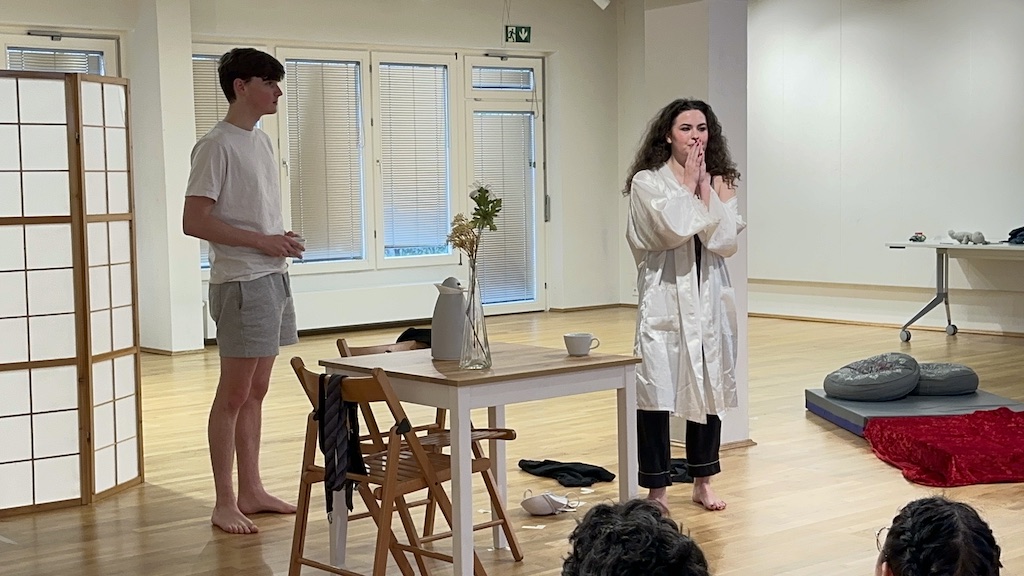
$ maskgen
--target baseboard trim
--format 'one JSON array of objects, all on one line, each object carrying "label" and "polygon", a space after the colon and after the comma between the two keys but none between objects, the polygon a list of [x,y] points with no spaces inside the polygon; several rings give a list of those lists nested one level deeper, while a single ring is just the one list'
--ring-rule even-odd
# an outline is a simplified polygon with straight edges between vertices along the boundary
[{"label": "baseboard trim", "polygon": [[[904,325],[896,323],[886,323],[827,318],[809,317],[794,315],[749,312],[747,317],[756,318],[763,318],[798,321],[873,327],[890,328],[898,330]],[[958,334],[967,334],[1024,338],[1024,332],[1000,331],[958,328]],[[914,324],[910,328],[915,331],[944,332],[946,328]]]},{"label": "baseboard trim", "polygon": [[[205,353],[205,348],[186,350],[174,351],[150,348],[146,347],[139,347],[140,352],[166,356],[183,356]],[[205,343],[209,344],[209,340]]]},{"label": "baseboard trim", "polygon": [[613,304],[608,304],[588,306],[572,307],[556,308],[549,308],[548,311],[555,313],[563,313],[585,311],[620,308],[636,308],[637,304],[623,303],[611,303]]}]

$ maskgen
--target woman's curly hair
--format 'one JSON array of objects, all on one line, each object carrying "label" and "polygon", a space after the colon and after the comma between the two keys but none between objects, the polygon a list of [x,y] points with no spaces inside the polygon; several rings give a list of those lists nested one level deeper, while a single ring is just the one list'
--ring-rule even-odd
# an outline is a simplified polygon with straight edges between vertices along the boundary
[{"label": "woman's curly hair", "polygon": [[714,176],[720,176],[732,187],[740,177],[740,173],[732,159],[719,121],[709,105],[702,101],[691,99],[677,99],[666,106],[651,120],[636,156],[629,170],[622,195],[629,195],[633,177],[640,171],[658,168],[671,157],[671,146],[667,140],[677,116],[686,110],[699,110],[705,115],[708,128],[708,139],[705,155],[705,162],[708,173]]},{"label": "woman's curly hair", "polygon": [[624,503],[595,505],[568,537],[573,549],[563,563],[562,576],[620,576],[629,575],[652,576],[709,576],[708,564],[702,551],[694,541],[680,532],[677,525],[672,520],[661,515],[660,510],[652,504],[641,499],[635,499]]},{"label": "woman's curly hair", "polygon": [[882,548],[882,556],[895,576],[998,576],[1001,567],[999,547],[989,526],[970,505],[937,496],[910,501],[895,517]]}]

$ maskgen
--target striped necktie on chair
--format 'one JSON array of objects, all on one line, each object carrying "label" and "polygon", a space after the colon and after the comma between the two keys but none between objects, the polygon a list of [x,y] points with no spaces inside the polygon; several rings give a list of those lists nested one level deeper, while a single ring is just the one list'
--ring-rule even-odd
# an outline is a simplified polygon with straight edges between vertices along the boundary
[{"label": "striped necktie on chair", "polygon": [[345,490],[346,505],[349,510],[353,510],[353,490],[355,483],[347,480],[346,475],[349,469],[356,473],[366,473],[359,444],[358,404],[344,401],[342,395],[342,383],[345,377],[341,375],[321,374],[319,380],[319,407],[316,414],[320,430],[320,446],[324,456],[326,507],[329,516],[333,510],[333,494],[337,491]]}]

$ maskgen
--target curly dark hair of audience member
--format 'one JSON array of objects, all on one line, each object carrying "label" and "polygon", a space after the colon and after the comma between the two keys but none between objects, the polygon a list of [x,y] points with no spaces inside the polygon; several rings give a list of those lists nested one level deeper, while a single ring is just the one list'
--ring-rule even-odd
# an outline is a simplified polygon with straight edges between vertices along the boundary
[{"label": "curly dark hair of audience member", "polygon": [[641,499],[636,499],[620,504],[598,504],[588,512],[569,537],[573,550],[563,563],[562,576],[709,576],[708,564],[702,551],[694,541],[680,532],[675,522],[663,516],[657,507]]},{"label": "curly dark hair of audience member", "polygon": [[666,106],[650,121],[640,147],[627,175],[623,195],[629,195],[633,177],[640,171],[658,168],[670,159],[671,147],[667,140],[676,117],[681,113],[688,110],[699,110],[705,115],[708,128],[708,139],[705,157],[707,172],[713,176],[721,176],[732,187],[740,177],[740,173],[732,159],[719,121],[709,105],[702,101],[691,99],[677,99]]},{"label": "curly dark hair of audience member", "polygon": [[1001,570],[1000,549],[989,526],[970,505],[937,496],[911,501],[894,518],[882,549],[882,556],[894,576],[997,576]]}]

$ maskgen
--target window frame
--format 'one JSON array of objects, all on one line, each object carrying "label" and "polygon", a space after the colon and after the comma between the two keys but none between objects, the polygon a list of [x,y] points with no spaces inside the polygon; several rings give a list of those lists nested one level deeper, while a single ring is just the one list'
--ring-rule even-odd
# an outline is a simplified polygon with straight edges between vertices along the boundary
[{"label": "window frame", "polygon": [[[362,112],[364,189],[362,195],[364,209],[363,230],[364,258],[357,260],[339,260],[312,262],[291,261],[289,275],[324,274],[373,270],[377,269],[378,252],[375,248],[373,225],[376,221],[377,202],[366,195],[374,189],[376,179],[372,154],[376,149],[375,133],[371,129],[371,108],[369,84],[372,80],[369,73],[370,55],[367,51],[324,48],[277,47],[275,55],[284,66],[288,59],[298,59],[358,62],[360,67],[360,81],[362,88],[360,96]],[[291,229],[291,185],[289,168],[290,150],[289,138],[280,138],[278,142],[281,171],[282,206],[286,229]],[[276,126],[277,132],[284,135],[288,134],[288,112],[289,102],[285,84],[288,76],[282,83],[282,95],[279,101]]]},{"label": "window frame", "polygon": [[75,50],[102,52],[105,70],[104,76],[119,77],[122,66],[119,60],[118,39],[86,38],[75,37],[73,32],[68,32],[69,36],[61,36],[61,40],[52,40],[48,37],[13,33],[0,33],[0,42],[3,46],[4,65],[6,66],[7,49],[11,47],[48,49]]},{"label": "window frame", "polygon": [[[545,254],[546,240],[545,203],[546,189],[543,110],[537,110],[534,102],[520,101],[475,100],[468,103],[465,112],[465,130],[467,142],[466,160],[467,164],[465,171],[468,178],[474,178],[475,150],[472,144],[474,136],[473,113],[478,112],[510,112],[515,113],[534,112],[534,156],[535,160],[534,205],[534,263],[535,300],[486,304],[487,310],[492,313],[515,313],[547,310],[546,287],[546,261]],[[535,69],[535,77],[539,75]]]},{"label": "window frame", "polygon": [[465,213],[468,206],[469,185],[465,177],[465,154],[464,133],[457,125],[457,118],[463,118],[464,109],[459,89],[462,85],[462,68],[456,55],[411,53],[383,51],[371,51],[373,135],[377,146],[374,150],[373,195],[376,217],[374,221],[374,246],[377,262],[376,269],[413,268],[458,265],[461,257],[456,249],[450,249],[450,254],[385,258],[384,235],[384,200],[381,146],[383,140],[380,120],[381,114],[378,72],[380,63],[411,65],[446,65],[448,74],[448,124],[450,144],[449,153],[449,203],[452,217],[459,212]]},{"label": "window frame", "polygon": [[[543,102],[543,61],[540,57],[484,56],[466,55],[464,59],[464,91],[468,100],[513,101]],[[507,68],[533,69],[534,89],[528,90],[479,89],[473,87],[472,67]]]}]

